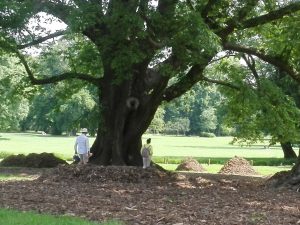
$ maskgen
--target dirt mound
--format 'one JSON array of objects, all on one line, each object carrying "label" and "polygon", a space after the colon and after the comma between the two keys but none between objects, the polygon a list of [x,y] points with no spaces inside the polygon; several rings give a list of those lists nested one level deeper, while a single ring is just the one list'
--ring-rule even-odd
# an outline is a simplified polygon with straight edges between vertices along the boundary
[{"label": "dirt mound", "polygon": [[247,160],[243,158],[235,156],[235,157],[226,162],[219,172],[221,174],[226,174],[243,175],[258,175],[258,174],[253,168]]},{"label": "dirt mound", "polygon": [[133,183],[141,183],[147,180],[151,180],[151,182],[160,182],[167,179],[173,180],[176,176],[169,172],[164,172],[154,168],[143,169],[139,167],[119,166],[98,166],[89,164],[87,165],[63,165],[59,166],[50,173],[42,175],[39,179],[43,181],[51,181],[56,182],[65,181],[69,181],[94,182],[110,182]]},{"label": "dirt mound", "polygon": [[67,164],[67,162],[66,161],[56,157],[53,153],[42,153],[40,154],[32,153],[26,156],[22,154],[16,155],[12,155],[7,157],[1,161],[0,166],[4,166],[11,167],[9,166],[21,167],[42,168],[48,168],[55,167],[61,164]]},{"label": "dirt mound", "polygon": [[5,166],[9,167],[10,166],[23,167],[25,166],[26,156],[23,154],[20,154],[16,155],[11,155],[5,158],[0,162],[0,166]]},{"label": "dirt mound", "polygon": [[181,164],[180,163],[176,169],[176,171],[191,171],[200,172],[204,172],[206,171],[203,167],[197,160],[189,158],[190,159],[183,160]]}]

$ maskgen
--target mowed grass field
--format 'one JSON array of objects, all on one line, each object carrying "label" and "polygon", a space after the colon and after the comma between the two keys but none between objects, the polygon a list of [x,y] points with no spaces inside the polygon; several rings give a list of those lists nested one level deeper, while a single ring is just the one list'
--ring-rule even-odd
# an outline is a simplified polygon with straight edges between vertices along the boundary
[{"label": "mowed grass field", "polygon": [[[158,158],[179,157],[183,159],[187,157],[216,158],[227,158],[229,159],[235,156],[238,156],[246,158],[263,158],[283,158],[283,153],[281,148],[279,145],[268,148],[265,148],[269,143],[260,143],[249,146],[241,146],[237,144],[234,145],[230,144],[232,137],[223,137],[207,138],[193,137],[173,136],[151,135],[148,134],[143,136],[143,143],[147,138],[151,138],[154,151],[154,158]],[[36,133],[0,133],[0,155],[11,154],[19,154],[40,153],[44,152],[53,153],[60,157],[70,160],[74,153],[74,147],[75,137],[44,135]],[[258,166],[254,169],[265,175],[274,173],[283,170],[287,170],[291,168],[290,166],[271,167],[267,166]],[[219,171],[222,165],[204,165],[208,172],[215,173]],[[163,164],[161,165],[167,169],[173,170],[178,166],[175,164]],[[91,146],[95,139],[94,137],[89,137]]]},{"label": "mowed grass field", "polygon": [[237,144],[234,145],[230,144],[232,137],[218,137],[212,138],[194,137],[172,136],[157,136],[145,135],[145,138],[152,137],[152,144],[154,148],[154,156],[167,156],[200,157],[223,158],[231,158],[235,156],[240,156],[250,158],[279,158],[284,157],[280,146],[273,146],[268,149],[264,147],[268,143],[260,143],[250,146],[241,146]]},{"label": "mowed grass field", "polygon": [[[163,156],[193,157],[230,158],[235,156],[239,156],[247,158],[283,158],[283,153],[280,146],[273,146],[269,148],[263,148],[268,143],[261,143],[250,146],[245,146],[243,147],[237,144],[233,145],[230,144],[232,137],[224,137],[208,138],[192,137],[172,136],[144,135],[143,142],[145,142],[146,138],[152,138],[152,143],[154,150],[154,156]],[[74,154],[74,147],[75,137],[43,135],[35,133],[0,133],[0,152],[6,152],[12,154],[19,154],[38,153],[45,152],[54,153],[61,156],[70,157]],[[89,137],[91,146],[95,139],[94,137]]]}]

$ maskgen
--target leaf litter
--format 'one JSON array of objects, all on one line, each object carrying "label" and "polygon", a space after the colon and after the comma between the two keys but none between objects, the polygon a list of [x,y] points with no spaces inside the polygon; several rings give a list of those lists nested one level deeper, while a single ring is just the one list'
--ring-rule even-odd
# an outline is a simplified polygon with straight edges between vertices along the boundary
[{"label": "leaf litter", "polygon": [[[208,224],[212,225],[255,224],[274,224],[283,225],[300,223],[300,194],[294,191],[279,189],[275,189],[265,185],[266,177],[258,177],[235,175],[199,173],[187,173],[183,172],[175,173],[161,171],[155,168],[145,169],[134,167],[110,166],[106,167],[91,165],[63,165],[53,169],[42,170],[38,169],[27,171],[31,175],[35,174],[39,176],[37,179],[20,181],[0,181],[0,207],[17,209],[23,211],[36,211],[42,213],[50,213],[56,215],[63,215],[78,216],[93,221],[103,221],[111,219],[118,219],[129,225],[151,224],[178,225],[194,225]],[[10,171],[0,168],[0,173]]]}]

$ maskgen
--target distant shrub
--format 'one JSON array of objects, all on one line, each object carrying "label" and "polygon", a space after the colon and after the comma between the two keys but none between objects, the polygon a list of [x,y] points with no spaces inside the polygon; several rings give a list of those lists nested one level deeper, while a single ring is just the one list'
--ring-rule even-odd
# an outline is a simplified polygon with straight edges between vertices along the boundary
[{"label": "distant shrub", "polygon": [[217,136],[213,133],[205,132],[201,132],[199,136],[201,137],[205,137],[212,138]]},{"label": "distant shrub", "polygon": [[9,166],[22,167],[43,168],[49,168],[58,166],[60,164],[67,164],[67,162],[57,157],[52,153],[42,153],[40,154],[32,153],[26,156],[22,154],[16,155],[11,155],[5,158],[1,161],[0,166]]},{"label": "distant shrub", "polygon": [[6,152],[0,152],[0,159],[6,158],[7,157],[11,155],[12,155],[12,153]]}]

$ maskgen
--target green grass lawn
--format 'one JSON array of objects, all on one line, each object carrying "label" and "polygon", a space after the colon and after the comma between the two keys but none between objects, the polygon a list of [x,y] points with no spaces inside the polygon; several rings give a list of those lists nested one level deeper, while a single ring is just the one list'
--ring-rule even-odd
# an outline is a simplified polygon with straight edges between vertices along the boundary
[{"label": "green grass lawn", "polygon": [[[54,153],[65,158],[69,158],[73,155],[74,151],[74,147],[75,137],[58,136],[42,135],[34,133],[0,133],[0,152],[10,153],[15,154],[41,153],[43,152]],[[90,142],[93,143],[94,139],[95,138],[91,138]]]},{"label": "green grass lawn", "polygon": [[261,143],[250,146],[245,146],[243,147],[237,144],[231,146],[232,137],[221,137],[209,138],[173,136],[154,136],[146,135],[152,138],[152,144],[154,148],[154,156],[182,156],[186,157],[191,156],[196,157],[227,158],[231,158],[235,156],[240,156],[250,158],[250,157],[257,158],[279,158],[284,157],[280,146],[275,146],[268,149],[263,148],[266,143]]},{"label": "green grass lawn", "polygon": [[[170,159],[175,158],[174,165],[166,165],[173,168],[182,159],[189,157],[197,158],[205,164],[210,159],[212,160],[211,165],[207,168],[209,172],[216,172],[220,170],[221,165],[212,165],[215,163],[223,163],[235,156],[239,156],[249,159],[247,160],[254,159],[254,165],[280,165],[281,162],[268,164],[255,164],[260,160],[270,162],[283,157],[283,153],[281,147],[278,145],[267,148],[263,148],[268,143],[260,143],[250,146],[241,146],[237,144],[234,145],[230,144],[233,138],[229,137],[201,138],[197,137],[169,136],[155,135],[144,135],[143,142],[148,138],[151,137],[154,150],[154,161],[157,162],[162,163],[164,159],[170,157]],[[75,137],[43,135],[35,133],[0,133],[0,157],[9,154],[20,154],[37,153],[46,152],[53,153],[65,159],[71,159],[74,152],[73,148],[75,140]],[[275,167],[257,167],[257,170],[262,174],[271,174],[286,169],[283,167]],[[94,142],[95,138],[90,137],[90,144]]]},{"label": "green grass lawn", "polygon": [[[154,156],[173,156],[186,157],[190,156],[195,157],[209,157],[213,158],[217,157],[227,158],[231,158],[235,156],[239,156],[247,158],[279,158],[284,157],[280,146],[275,146],[268,149],[263,148],[265,143],[256,144],[251,146],[230,145],[230,141],[233,139],[230,137],[203,138],[197,137],[166,136],[152,135],[144,135],[144,142],[146,138],[151,137],[154,150]],[[76,137],[54,136],[47,135],[45,136],[34,133],[0,133],[0,152],[6,152],[10,154],[24,153],[22,154],[48,152],[53,153],[70,158],[74,152],[73,148]],[[95,138],[91,137],[90,141],[91,145],[94,142]]]},{"label": "green grass lawn", "polygon": [[72,217],[64,216],[56,216],[40,214],[35,213],[31,212],[20,212],[13,210],[4,209],[0,209],[0,224],[3,225],[58,225],[121,225],[122,223],[114,221],[101,223],[91,222],[81,219]]}]

